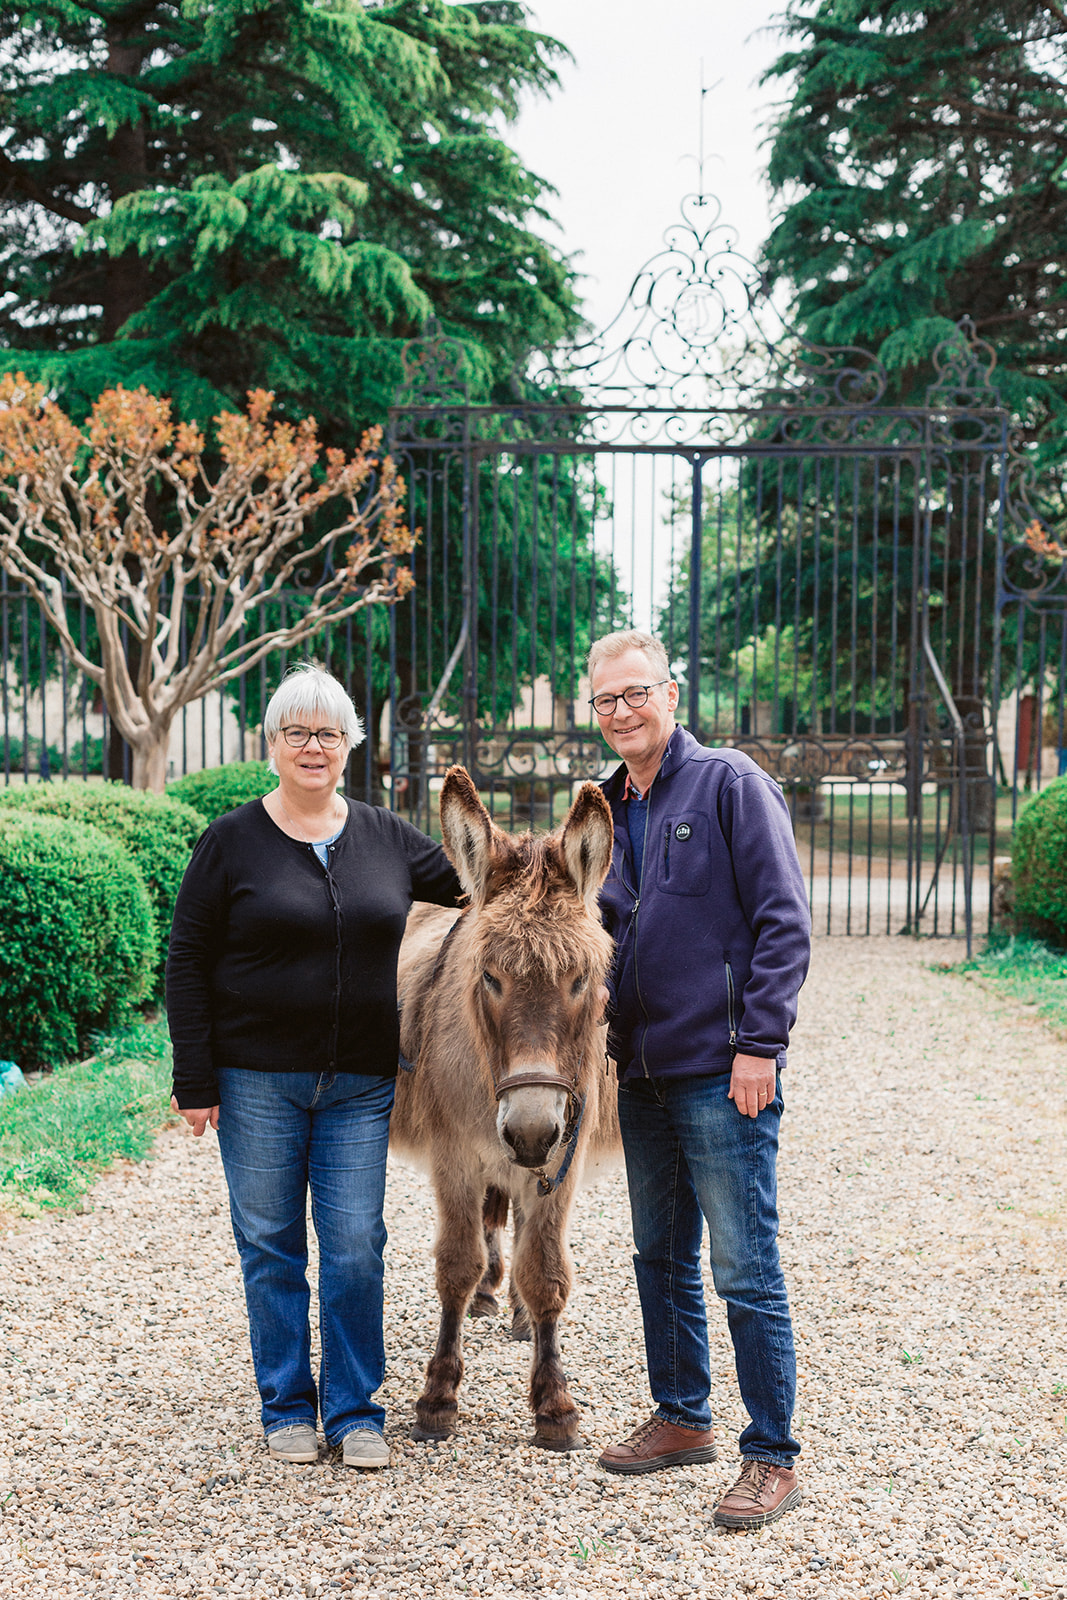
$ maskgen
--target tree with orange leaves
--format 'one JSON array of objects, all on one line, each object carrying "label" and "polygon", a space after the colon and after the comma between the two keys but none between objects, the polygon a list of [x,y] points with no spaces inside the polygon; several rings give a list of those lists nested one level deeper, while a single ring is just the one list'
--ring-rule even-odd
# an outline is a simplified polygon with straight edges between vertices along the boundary
[{"label": "tree with orange leaves", "polygon": [[[295,423],[271,418],[273,395],[261,390],[250,393],[246,412],[227,412],[215,418],[217,440],[209,462],[206,438],[195,425],[173,423],[168,402],[141,390],[109,389],[100,395],[83,430],[21,374],[0,378],[0,566],[27,586],[72,664],[99,686],[113,722],[133,751],[133,787],[163,790],[170,728],[181,708],[243,675],[274,650],[291,649],[368,605],[395,602],[413,585],[409,566],[402,561],[417,541],[403,517],[404,484],[390,458],[379,454],[380,429],[368,430],[354,454],[320,447],[314,418]],[[321,568],[320,581],[299,618],[275,623],[268,602],[279,596],[298,568]],[[71,631],[65,603],[67,590],[82,598],[94,614],[100,642],[100,660],[90,659]]]},{"label": "tree with orange leaves", "polygon": [[1062,561],[1067,559],[1067,547],[1047,532],[1039,520],[1033,519],[1024,530],[1024,542],[1037,554],[1047,558]]}]

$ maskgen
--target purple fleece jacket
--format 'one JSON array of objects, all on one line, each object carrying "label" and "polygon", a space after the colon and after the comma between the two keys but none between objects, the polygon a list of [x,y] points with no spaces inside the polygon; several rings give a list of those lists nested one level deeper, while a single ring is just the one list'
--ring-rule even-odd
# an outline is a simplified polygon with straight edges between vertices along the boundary
[{"label": "purple fleece jacket", "polygon": [[649,795],[641,885],[636,884],[627,817],[624,765],[603,784],[616,823],[613,863],[599,899],[603,922],[617,944],[611,986],[609,1046],[622,1078],[709,1076],[729,1072],[735,1052],[774,1059],[781,1069],[810,954],[810,917],[787,805],[776,783],[741,751],[705,748],[681,727],[674,730]]}]

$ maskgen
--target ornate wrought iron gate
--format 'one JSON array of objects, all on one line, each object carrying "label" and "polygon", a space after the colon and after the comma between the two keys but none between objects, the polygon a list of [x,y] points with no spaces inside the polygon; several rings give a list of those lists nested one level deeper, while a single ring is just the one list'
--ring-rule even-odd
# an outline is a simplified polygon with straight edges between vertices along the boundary
[{"label": "ornate wrought iron gate", "polygon": [[964,322],[938,354],[938,378],[920,407],[885,407],[885,372],[861,350],[812,350],[780,327],[772,338],[749,272],[722,237],[713,201],[696,196],[659,256],[637,276],[623,324],[522,385],[513,403],[473,404],[465,388],[461,348],[439,336],[411,344],[406,389],[392,416],[391,446],[411,484],[413,513],[423,529],[416,594],[394,618],[390,802],[431,826],[437,778],[451,760],[462,760],[507,825],[546,825],[559,818],[577,781],[611,768],[590,713],[582,664],[590,639],[617,626],[648,626],[662,636],[683,687],[685,722],[700,739],[743,747],[782,784],[791,805],[816,927],[829,932],[916,931],[967,935],[988,917],[997,828],[1000,621],[1006,551],[1019,539],[1008,492],[1013,469],[1008,416],[991,383],[992,356]]},{"label": "ornate wrought iron gate", "polygon": [[[519,374],[512,399],[472,402],[460,346],[439,335],[411,343],[405,389],[391,415],[391,446],[409,482],[412,517],[422,530],[412,594],[392,612],[374,608],[325,636],[315,651],[346,679],[367,715],[369,738],[350,763],[349,789],[436,827],[436,789],[449,762],[464,761],[504,824],[541,827],[560,819],[577,782],[612,766],[589,710],[583,660],[592,638],[634,624],[660,634],[682,685],[684,721],[703,740],[741,746],[781,784],[791,807],[817,929],[835,933],[905,931],[969,935],[990,917],[994,866],[1022,797],[1067,765],[1067,580],[1024,537],[1035,516],[992,373],[993,358],[964,321],[938,354],[938,378],[919,406],[885,406],[886,374],[864,351],[811,349],[778,320],[707,196],[693,196],[658,256],[640,272],[616,324],[551,368]],[[90,686],[55,663],[30,597],[0,576],[0,783],[106,773],[109,728]],[[260,709],[288,663],[276,658],[224,697],[186,709],[174,749],[175,771],[263,753]]]}]

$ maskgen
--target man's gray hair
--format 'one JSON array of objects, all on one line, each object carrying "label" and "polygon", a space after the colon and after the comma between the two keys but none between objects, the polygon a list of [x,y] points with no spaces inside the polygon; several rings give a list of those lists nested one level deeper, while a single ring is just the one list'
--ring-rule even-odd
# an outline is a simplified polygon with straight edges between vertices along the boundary
[{"label": "man's gray hair", "polygon": [[263,720],[263,733],[268,742],[273,742],[284,727],[298,723],[313,729],[317,727],[337,727],[344,735],[350,748],[356,748],[364,739],[364,726],[345,688],[335,677],[310,662],[290,669],[268,703]]},{"label": "man's gray hair", "polygon": [[631,629],[606,635],[595,641],[589,651],[587,665],[588,676],[591,680],[596,667],[602,662],[616,659],[630,649],[640,650],[647,657],[658,678],[670,679],[672,675],[667,653],[661,642],[651,634],[638,630]]}]

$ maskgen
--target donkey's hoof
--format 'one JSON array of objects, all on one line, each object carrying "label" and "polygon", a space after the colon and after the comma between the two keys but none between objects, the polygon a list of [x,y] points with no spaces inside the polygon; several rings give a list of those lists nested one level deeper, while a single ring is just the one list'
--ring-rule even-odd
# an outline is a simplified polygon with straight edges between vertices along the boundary
[{"label": "donkey's hoof", "polygon": [[454,1428],[444,1422],[434,1429],[417,1420],[410,1429],[409,1436],[413,1441],[432,1443],[442,1443],[448,1440],[455,1432]]},{"label": "donkey's hoof", "polygon": [[583,1450],[588,1448],[588,1441],[578,1434],[561,1435],[557,1433],[545,1433],[538,1429],[528,1443],[538,1448],[560,1452],[569,1452]]},{"label": "donkey's hoof", "polygon": [[500,1309],[499,1301],[492,1294],[477,1292],[472,1299],[469,1308],[469,1316],[478,1318],[496,1316]]},{"label": "donkey's hoof", "polygon": [[525,1312],[516,1311],[513,1315],[511,1324],[510,1337],[513,1342],[529,1342],[532,1338],[532,1330],[530,1322]]}]

